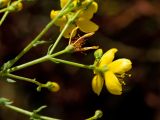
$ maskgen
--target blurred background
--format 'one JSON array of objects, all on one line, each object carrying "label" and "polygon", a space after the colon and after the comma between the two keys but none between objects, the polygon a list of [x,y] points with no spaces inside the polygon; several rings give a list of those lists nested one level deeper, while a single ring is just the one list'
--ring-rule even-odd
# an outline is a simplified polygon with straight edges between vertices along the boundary
[{"label": "blurred background", "polygon": [[[133,68],[130,72],[132,77],[126,79],[127,85],[124,89],[123,95],[119,96],[111,95],[104,86],[102,93],[98,96],[92,92],[91,83],[93,72],[85,69],[70,66],[62,64],[54,64],[50,62],[39,64],[13,73],[30,78],[37,78],[38,81],[45,83],[48,81],[55,81],[59,83],[61,87],[60,91],[56,93],[53,93],[44,88],[40,93],[36,91],[36,86],[30,83],[17,80],[17,82],[13,84],[8,83],[2,80],[0,82],[0,97],[5,97],[13,101],[15,106],[31,111],[43,105],[49,106],[42,111],[41,114],[66,120],[83,120],[93,115],[95,110],[100,109],[102,110],[104,114],[101,120],[115,120],[119,119],[128,120],[160,120],[160,42],[160,0],[98,0],[99,8],[98,13],[94,16],[93,21],[99,25],[100,27],[96,34],[86,40],[85,46],[90,46],[97,45],[104,50],[104,52],[113,47],[118,48],[118,53],[116,53],[116,58],[128,58],[132,60],[133,64]],[[16,56],[44,27],[50,20],[50,11],[53,9],[60,9],[59,4],[59,0],[34,0],[31,2],[24,2],[24,9],[17,13],[10,14],[4,22],[0,29],[0,65]],[[24,63],[33,60],[46,54],[49,45],[54,42],[59,32],[59,28],[54,25],[42,39],[50,42],[48,43],[34,48],[25,55],[22,59],[18,61],[16,65]],[[63,55],[59,56],[59,58],[75,61],[79,63],[90,64],[94,62],[93,50],[85,52]],[[20,114],[0,106],[0,120],[29,120],[27,116]],[[62,39],[56,50],[57,51],[63,49],[68,43],[68,39]]]}]

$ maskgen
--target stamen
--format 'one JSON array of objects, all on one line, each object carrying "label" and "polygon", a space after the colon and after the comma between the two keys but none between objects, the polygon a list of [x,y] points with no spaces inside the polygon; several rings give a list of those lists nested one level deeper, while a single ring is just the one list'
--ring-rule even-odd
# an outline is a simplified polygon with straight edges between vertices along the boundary
[{"label": "stamen", "polygon": [[129,77],[131,77],[131,74],[121,73],[123,74],[116,74],[117,77],[119,81],[122,85],[126,85],[124,78]]},{"label": "stamen", "polygon": [[131,74],[123,73],[121,74],[117,74],[115,75],[119,78],[131,77]]},{"label": "stamen", "polygon": [[120,84],[125,85],[127,84],[125,82],[124,79],[121,78],[117,79],[119,80]]}]

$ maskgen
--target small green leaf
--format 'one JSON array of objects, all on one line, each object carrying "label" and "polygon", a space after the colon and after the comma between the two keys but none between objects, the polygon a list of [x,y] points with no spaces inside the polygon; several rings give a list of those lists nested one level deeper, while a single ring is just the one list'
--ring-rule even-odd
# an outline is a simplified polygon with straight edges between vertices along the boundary
[{"label": "small green leaf", "polygon": [[0,105],[9,105],[13,103],[13,102],[6,98],[0,98]]},{"label": "small green leaf", "polygon": [[95,113],[95,118],[97,118],[97,119],[102,117],[103,116],[103,112],[100,110],[96,110]]},{"label": "small green leaf", "polygon": [[48,106],[44,105],[38,108],[39,109],[33,110],[32,114],[33,113],[30,118],[30,120],[43,120],[39,117],[41,116],[37,114],[39,112],[43,109],[47,107]]},{"label": "small green leaf", "polygon": [[48,106],[44,105],[42,106],[32,112],[37,113],[41,111]]},{"label": "small green leaf", "polygon": [[2,67],[1,68],[2,71],[6,71],[7,69],[11,67],[11,66],[14,61],[14,59],[10,60],[8,62],[4,63]]},{"label": "small green leaf", "polygon": [[37,89],[38,92],[42,91],[41,90],[41,86],[38,86]]},{"label": "small green leaf", "polygon": [[15,83],[16,81],[12,79],[8,78],[5,80],[10,83]]},{"label": "small green leaf", "polygon": [[32,45],[34,46],[32,47],[36,47],[38,45],[45,44],[49,42],[42,40],[40,41],[38,41]]}]

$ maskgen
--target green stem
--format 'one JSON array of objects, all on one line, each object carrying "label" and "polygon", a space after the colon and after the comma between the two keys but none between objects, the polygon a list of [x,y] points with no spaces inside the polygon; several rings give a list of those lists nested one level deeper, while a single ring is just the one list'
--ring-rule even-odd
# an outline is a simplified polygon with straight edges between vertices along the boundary
[{"label": "green stem", "polygon": [[9,4],[8,2],[7,7],[0,10],[0,13],[5,12],[3,16],[0,21],[0,27],[4,21],[9,13],[8,8],[10,5],[11,0],[10,2],[9,0]]},{"label": "green stem", "polygon": [[49,55],[52,54],[53,51],[59,42],[63,35],[66,30],[70,24],[70,22],[68,21],[63,29],[60,34],[51,48],[48,53]]},{"label": "green stem", "polygon": [[47,55],[32,61],[25,63],[21,65],[16,66],[7,70],[7,72],[10,72],[8,73],[12,72],[23,69],[27,67],[32,66],[39,63],[44,62],[48,60],[49,60],[50,56],[53,57],[66,53],[68,51],[65,49],[63,50],[51,55]]},{"label": "green stem", "polygon": [[[17,107],[12,105],[6,105],[4,106],[19,113],[21,113],[28,116],[32,117],[34,113],[23,109]],[[53,118],[46,116],[38,115],[39,118],[43,120],[61,120],[59,119]]]},{"label": "green stem", "polygon": [[46,26],[34,40],[28,45],[15,57],[13,62],[10,64],[9,68],[19,60],[24,54],[30,50],[39,39],[41,39],[41,38],[49,29],[54,23],[58,18],[57,16],[55,19],[54,19],[46,25]]},{"label": "green stem", "polygon": [[65,26],[61,32],[57,39],[51,48],[48,54],[49,54],[49,55],[53,53],[54,50],[58,44],[62,37],[64,33],[71,23],[72,25],[72,21],[73,23],[74,21],[80,13],[80,11],[78,11],[75,15],[68,20]]},{"label": "green stem", "polygon": [[9,13],[9,11],[6,11],[0,21],[0,27],[4,21]]},{"label": "green stem", "polygon": [[89,118],[84,120],[96,120],[102,117],[103,116],[103,112],[100,110],[96,110],[94,116],[93,116]]},{"label": "green stem", "polygon": [[43,86],[43,84],[39,82],[34,79],[32,79],[20,76],[11,74],[9,73],[5,74],[4,75],[4,76],[8,76],[7,77],[16,79],[25,81],[33,83],[39,86]]},{"label": "green stem", "polygon": [[60,19],[58,18],[64,14],[65,14],[67,13],[63,11],[68,7],[68,6],[71,2],[73,0],[69,0],[65,7],[64,7],[56,17],[47,24],[44,28],[37,36],[33,41],[29,44],[15,57],[12,62],[8,67],[9,68],[13,66],[20,58],[32,48],[37,41],[41,39],[44,34],[51,28],[57,19]]},{"label": "green stem", "polygon": [[73,66],[74,66],[87,69],[94,69],[96,68],[92,65],[86,65],[82,64],[69,61],[55,58],[50,58],[52,57],[48,58],[53,62],[58,62],[66,64]]},{"label": "green stem", "polygon": [[0,10],[0,13],[6,12],[8,9],[6,8],[4,8]]}]

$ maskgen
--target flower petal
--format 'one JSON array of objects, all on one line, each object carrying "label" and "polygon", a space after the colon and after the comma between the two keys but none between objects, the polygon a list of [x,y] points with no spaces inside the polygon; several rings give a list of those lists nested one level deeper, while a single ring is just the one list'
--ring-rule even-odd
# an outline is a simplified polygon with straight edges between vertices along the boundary
[{"label": "flower petal", "polygon": [[60,5],[62,9],[66,4],[68,1],[69,0],[60,0]]},{"label": "flower petal", "polygon": [[[77,26],[75,24],[71,24],[66,30],[63,35],[65,38],[70,38],[72,30]],[[60,29],[61,32],[62,30],[64,27],[65,26],[61,26]],[[72,36],[73,37],[76,35],[76,31],[75,31]]]},{"label": "flower petal", "polygon": [[[83,10],[79,16],[80,17],[84,18],[84,19],[90,20],[93,17],[93,14],[97,12],[98,6],[96,2],[92,2],[92,4],[88,6],[86,9]],[[82,6],[84,6],[83,4]],[[85,6],[87,6],[85,5]],[[85,4],[86,4],[86,3]],[[87,3],[88,4],[88,3]]]},{"label": "flower petal", "polygon": [[81,31],[86,33],[93,32],[97,31],[99,27],[99,26],[94,23],[93,22],[83,18],[79,18],[76,22],[77,25]]},{"label": "flower petal", "polygon": [[56,10],[58,11],[52,10],[50,14],[50,18],[53,19],[57,16],[60,11],[58,10]]},{"label": "flower petal", "polygon": [[[92,2],[90,5],[90,0],[86,0],[82,3],[82,7],[85,7],[86,5],[86,11],[93,12],[91,13],[96,13],[98,9],[98,4],[96,2]],[[88,6],[88,7],[87,8],[87,6]]]},{"label": "flower petal", "polygon": [[118,50],[115,48],[113,48],[109,50],[105,53],[104,54],[101,58],[99,63],[99,67],[104,67],[102,66],[107,65],[113,61],[115,54]]},{"label": "flower petal", "polygon": [[98,74],[94,76],[92,80],[92,90],[98,95],[99,95],[103,87],[104,81],[101,75]]},{"label": "flower petal", "polygon": [[104,73],[105,81],[105,85],[108,90],[111,94],[117,95],[121,95],[122,93],[122,86],[118,79],[114,74],[112,71],[108,71]]},{"label": "flower petal", "polygon": [[[60,5],[62,9],[66,4],[67,4],[68,0],[60,0]],[[76,4],[80,1],[78,0],[71,0],[74,2],[71,2],[75,5],[78,5]]]},{"label": "flower petal", "polygon": [[[62,16],[62,17],[58,19],[55,21],[55,25],[60,26],[64,25],[65,23],[66,25],[67,20],[66,16]],[[60,11],[56,11],[52,10],[50,14],[51,19],[53,19],[58,15]]]},{"label": "flower petal", "polygon": [[121,74],[126,72],[130,70],[132,67],[132,63],[129,59],[123,58],[116,60],[109,64],[108,67],[109,70],[115,73]]},{"label": "flower petal", "polygon": [[87,10],[83,10],[80,14],[79,17],[82,18],[89,20],[93,17],[93,12]]}]

